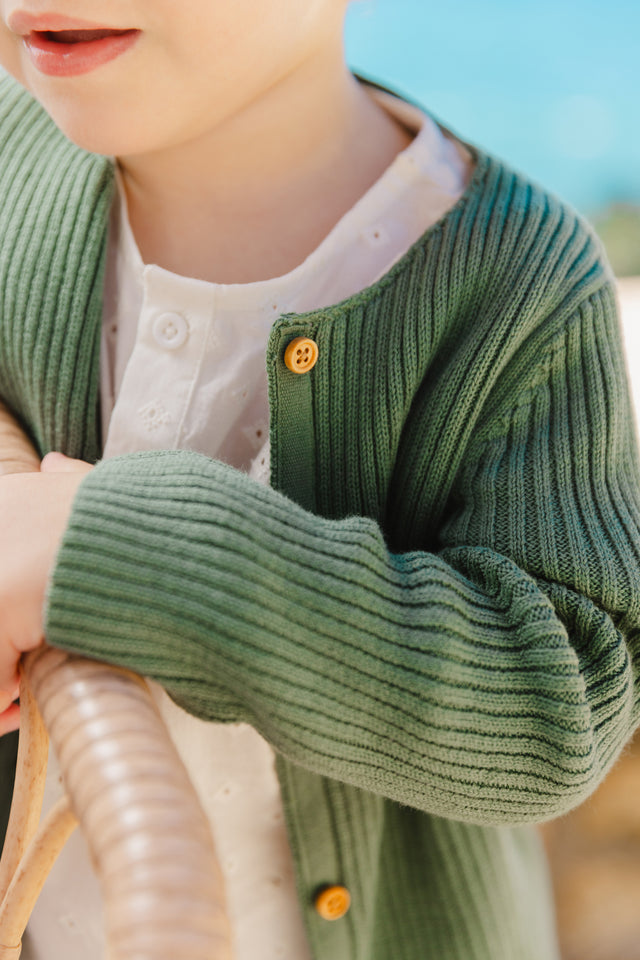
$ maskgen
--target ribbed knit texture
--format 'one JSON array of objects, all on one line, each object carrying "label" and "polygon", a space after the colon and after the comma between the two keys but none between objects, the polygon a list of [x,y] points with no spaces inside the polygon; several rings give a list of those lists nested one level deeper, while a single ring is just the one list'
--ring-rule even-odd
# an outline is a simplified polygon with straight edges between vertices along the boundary
[{"label": "ribbed knit texture", "polygon": [[[1,302],[0,333],[4,347],[0,354],[0,375],[4,399],[21,413],[39,449],[67,446],[77,457],[95,457],[98,439],[97,407],[103,260],[113,175],[108,164],[78,150],[65,140],[41,108],[16,85],[4,81],[0,87],[2,126],[0,130],[0,239]],[[81,385],[75,382],[74,368],[85,376]],[[60,378],[63,369],[71,374]],[[51,323],[40,324],[45,316]]]},{"label": "ribbed knit texture", "polygon": [[[273,490],[201,455],[182,451],[140,453],[103,461],[82,481],[50,585],[45,626],[50,643],[132,668],[161,682],[184,708],[210,720],[248,720],[274,745],[312,949],[318,960],[547,960],[555,957],[544,868],[533,832],[525,826],[567,812],[594,791],[638,723],[638,648],[640,644],[640,469],[612,281],[596,240],[576,214],[484,152],[477,151],[477,170],[463,198],[379,283],[335,308],[277,320],[269,347]],[[46,451],[53,447],[94,460],[101,454],[96,436],[98,293],[111,182],[109,161],[77,152],[8,81],[0,90],[0,177],[2,216],[0,389]],[[354,897],[348,917],[331,925],[314,914],[313,894],[323,883],[345,882]],[[309,375],[292,375],[282,362],[285,345],[298,334],[316,339],[320,360]],[[12,163],[27,183],[10,199]]]}]

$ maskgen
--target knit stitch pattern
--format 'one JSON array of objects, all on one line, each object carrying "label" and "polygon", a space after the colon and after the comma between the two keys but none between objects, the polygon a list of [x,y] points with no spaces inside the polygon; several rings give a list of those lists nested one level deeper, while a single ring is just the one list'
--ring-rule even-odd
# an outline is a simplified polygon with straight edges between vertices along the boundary
[{"label": "knit stitch pattern", "polygon": [[[311,946],[317,960],[552,960],[556,957],[545,870],[531,824],[563,814],[584,800],[598,785],[638,725],[638,648],[640,641],[640,467],[613,283],[598,242],[578,215],[496,159],[474,148],[476,171],[461,201],[376,284],[334,308],[278,318],[271,332],[267,361],[270,383],[272,486],[265,489],[227,465],[185,450],[143,452],[102,461],[82,480],[48,590],[45,633],[56,646],[129,667],[162,683],[181,706],[207,720],[250,722],[274,747]],[[8,80],[0,88],[1,257],[0,394],[20,416],[43,453],[54,448],[95,462],[100,457],[97,369],[101,283],[112,172],[109,161],[72,148],[25,94]],[[354,902],[345,919],[328,925],[313,911],[313,894],[324,882],[347,884]],[[289,373],[282,358],[289,340],[302,334],[318,342],[319,362],[306,376]]]}]

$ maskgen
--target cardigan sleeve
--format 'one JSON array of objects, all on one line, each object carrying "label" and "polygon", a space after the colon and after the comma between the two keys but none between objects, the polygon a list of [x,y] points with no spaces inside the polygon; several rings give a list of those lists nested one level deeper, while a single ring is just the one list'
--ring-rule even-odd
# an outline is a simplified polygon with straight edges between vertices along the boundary
[{"label": "cardigan sleeve", "polygon": [[606,773],[637,725],[640,630],[640,503],[635,431],[613,294],[606,287],[585,301],[528,370],[516,393],[508,391],[475,434],[455,480],[450,509],[436,534],[423,538],[436,549],[391,553],[378,524],[367,518],[323,519],[217,461],[189,452],[145,452],[102,461],[82,480],[50,582],[46,604],[46,633],[50,644],[129,667],[160,682],[180,705],[203,718],[247,721],[294,764],[437,815],[483,824],[538,822],[562,814],[588,797]]}]

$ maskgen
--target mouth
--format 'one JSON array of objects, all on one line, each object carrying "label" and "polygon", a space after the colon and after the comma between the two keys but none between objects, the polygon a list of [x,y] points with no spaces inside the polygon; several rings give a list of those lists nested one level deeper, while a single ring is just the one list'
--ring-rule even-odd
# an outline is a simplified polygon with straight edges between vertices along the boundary
[{"label": "mouth", "polygon": [[119,57],[131,48],[142,33],[139,29],[112,28],[53,15],[48,15],[35,18],[25,15],[20,18],[16,19],[10,26],[15,32],[20,34],[26,50],[32,63],[41,74],[57,77],[71,77],[89,72]]},{"label": "mouth", "polygon": [[110,37],[126,36],[137,31],[126,29],[122,30],[103,28],[96,29],[72,29],[55,31],[51,30],[33,30],[28,36],[30,42],[40,43],[47,42],[65,45],[69,44],[90,43]]}]

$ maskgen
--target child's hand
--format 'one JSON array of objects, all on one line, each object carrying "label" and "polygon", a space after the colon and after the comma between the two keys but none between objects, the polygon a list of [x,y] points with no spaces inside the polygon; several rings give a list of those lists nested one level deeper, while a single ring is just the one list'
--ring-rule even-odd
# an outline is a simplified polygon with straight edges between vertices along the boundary
[{"label": "child's hand", "polygon": [[18,662],[22,654],[39,646],[43,639],[42,615],[46,584],[68,521],[74,496],[83,477],[92,468],[90,464],[52,452],[43,459],[40,473],[12,474],[0,477],[0,527],[2,534],[0,541],[0,735],[18,727],[18,709],[13,703],[18,693]]}]

